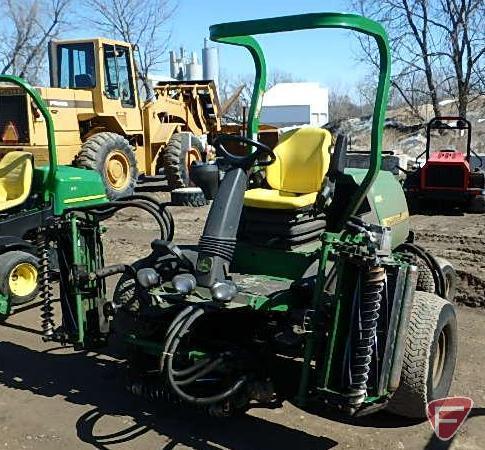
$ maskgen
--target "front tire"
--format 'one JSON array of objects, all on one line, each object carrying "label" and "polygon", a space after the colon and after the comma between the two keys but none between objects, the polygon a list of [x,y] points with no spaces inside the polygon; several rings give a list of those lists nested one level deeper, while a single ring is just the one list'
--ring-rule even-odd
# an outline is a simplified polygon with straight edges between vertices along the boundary
[{"label": "front tire", "polygon": [[101,174],[106,190],[108,198],[115,199],[128,196],[133,195],[138,176],[137,163],[134,149],[126,139],[122,136],[112,132],[100,132],[88,138],[83,144],[79,153],[74,162],[74,166],[95,170]]},{"label": "front tire", "polygon": [[9,298],[12,305],[21,305],[33,301],[37,295],[39,289],[38,280],[38,272],[39,266],[37,258],[29,253],[21,251],[11,251],[0,255],[0,292]]},{"label": "front tire", "polygon": [[391,399],[387,408],[391,412],[403,416],[413,418],[426,418],[426,406],[428,402],[447,396],[452,382],[457,356],[457,329],[455,309],[451,303],[432,293],[416,291],[411,313],[406,342],[400,383],[399,387]]}]

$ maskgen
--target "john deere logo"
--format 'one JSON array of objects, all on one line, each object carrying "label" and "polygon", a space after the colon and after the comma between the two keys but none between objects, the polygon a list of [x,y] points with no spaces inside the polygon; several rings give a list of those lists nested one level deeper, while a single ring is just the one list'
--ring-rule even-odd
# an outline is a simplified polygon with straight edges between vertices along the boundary
[{"label": "john deere logo", "polygon": [[212,264],[212,259],[209,257],[203,257],[199,259],[197,263],[197,269],[198,271],[203,273],[207,273],[210,271]]}]

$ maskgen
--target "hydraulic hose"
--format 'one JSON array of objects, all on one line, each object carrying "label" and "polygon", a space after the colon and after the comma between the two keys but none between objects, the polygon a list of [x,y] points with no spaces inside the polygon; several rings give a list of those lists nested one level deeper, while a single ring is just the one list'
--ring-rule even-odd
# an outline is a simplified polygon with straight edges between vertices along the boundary
[{"label": "hydraulic hose", "polygon": [[132,201],[126,200],[118,200],[110,203],[106,203],[105,205],[96,205],[96,207],[89,206],[87,207],[80,207],[70,210],[74,211],[88,212],[97,216],[101,216],[111,214],[125,208],[133,207],[142,209],[154,217],[160,229],[161,239],[166,240],[172,240],[174,232],[173,220],[170,216],[165,218],[162,216],[170,214],[164,210],[164,214],[162,214],[151,204],[145,200]]},{"label": "hydraulic hose", "polygon": [[160,360],[160,373],[164,373],[163,372],[165,368],[165,364],[168,353],[169,346],[173,339],[175,333],[179,331],[184,321],[188,315],[193,311],[195,307],[191,305],[182,310],[175,318],[170,325],[166,333],[166,338],[165,343],[162,354]]},{"label": "hydraulic hose", "polygon": [[209,363],[205,364],[205,367],[195,374],[190,377],[183,380],[176,381],[177,386],[182,386],[191,384],[197,380],[198,379],[204,376],[212,371],[223,363],[223,359],[224,358],[220,357]]},{"label": "hydraulic hose", "polygon": [[[167,378],[172,389],[185,401],[198,405],[207,405],[217,403],[225,400],[235,394],[246,382],[246,377],[243,376],[238,379],[234,385],[218,394],[206,397],[197,397],[187,393],[179,386],[191,384],[199,378],[213,370],[223,362],[222,357],[220,357],[206,365],[200,362],[197,368],[185,369],[184,373],[191,373],[201,367],[203,367],[200,371],[186,380],[178,381],[175,379],[182,371],[176,371],[173,367],[173,359],[184,336],[189,333],[192,326],[199,318],[205,314],[205,310],[201,307],[189,307],[177,316],[169,328],[162,358],[164,362],[161,365],[162,370],[166,362]],[[190,308],[194,308],[189,311],[186,311]]]},{"label": "hydraulic hose", "polygon": [[408,251],[413,254],[425,261],[428,267],[431,271],[435,285],[437,295],[443,298],[446,298],[446,284],[445,277],[441,268],[439,264],[436,260],[432,254],[427,251],[422,247],[416,244],[412,243],[403,243],[398,247],[397,251]]},{"label": "hydraulic hose", "polygon": [[211,359],[207,358],[205,358],[188,368],[180,370],[175,370],[174,368],[173,372],[175,377],[179,378],[190,375],[199,369],[203,368],[204,367],[209,363],[211,362]]}]

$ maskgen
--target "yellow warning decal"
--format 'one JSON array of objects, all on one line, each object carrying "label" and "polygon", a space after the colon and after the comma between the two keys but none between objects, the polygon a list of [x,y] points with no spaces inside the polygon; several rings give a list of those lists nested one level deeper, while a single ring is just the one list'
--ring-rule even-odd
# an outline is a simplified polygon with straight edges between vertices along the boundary
[{"label": "yellow warning decal", "polygon": [[98,195],[94,195],[83,197],[72,198],[64,200],[64,203],[67,204],[75,203],[80,202],[93,200],[106,198],[106,195],[104,194],[100,194]]},{"label": "yellow warning decal", "polygon": [[382,219],[382,225],[389,227],[391,227],[408,219],[409,217],[409,213],[408,211],[404,211],[402,212]]}]

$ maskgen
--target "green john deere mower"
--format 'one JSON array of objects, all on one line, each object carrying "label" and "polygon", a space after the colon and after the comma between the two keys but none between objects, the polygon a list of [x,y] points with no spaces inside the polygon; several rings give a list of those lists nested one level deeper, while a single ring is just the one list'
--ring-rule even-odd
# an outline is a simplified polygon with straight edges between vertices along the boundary
[{"label": "green john deere mower", "polygon": [[[114,324],[130,348],[130,367],[136,375],[130,390],[156,398],[166,398],[204,407],[217,416],[245,410],[255,403],[275,406],[285,399],[292,399],[299,405],[327,405],[356,416],[386,407],[404,416],[425,417],[426,402],[448,394],[456,359],[456,323],[454,306],[446,299],[454,271],[443,272],[441,263],[413,241],[403,189],[390,172],[380,170],[382,130],[389,85],[390,59],[386,33],[378,23],[355,15],[321,13],[212,25],[211,40],[247,48],[255,61],[256,75],[246,137],[219,135],[213,142],[218,154],[217,164],[192,165],[191,177],[213,201],[199,244],[190,248],[159,241],[152,242],[153,254],[120,279],[114,301],[118,314]],[[308,127],[284,133],[274,150],[257,141],[258,115],[266,78],[265,62],[262,51],[253,35],[315,28],[344,28],[373,36],[379,49],[381,65],[373,121],[369,169],[345,168],[347,136],[338,136],[332,149],[329,131]],[[249,149],[245,156],[226,151],[236,145]],[[221,182],[218,173],[222,167],[224,176]]]},{"label": "green john deere mower", "polygon": [[[59,258],[62,323],[53,331],[52,317],[44,312],[46,336],[83,347],[105,342],[112,329],[126,342],[131,376],[129,390],[155,399],[194,405],[220,417],[243,411],[257,404],[275,407],[287,398],[302,407],[327,406],[355,416],[387,407],[398,415],[425,417],[426,402],[448,394],[454,370],[457,344],[455,310],[446,298],[448,285],[440,264],[426,250],[413,243],[403,189],[390,173],[380,170],[383,122],[389,87],[390,57],[386,34],[380,24],[359,16],[333,13],[321,13],[212,25],[211,40],[247,48],[255,61],[256,73],[247,137],[220,135],[213,142],[218,154],[217,163],[192,165],[191,177],[213,201],[198,246],[178,246],[169,239],[152,241],[152,254],[132,265],[104,267],[97,211],[76,209],[63,216],[49,236],[55,245]],[[253,139],[258,129],[258,115],[266,80],[265,62],[261,48],[252,35],[316,28],[344,28],[371,36],[378,44],[381,66],[373,119],[369,169],[345,168],[346,136],[338,136],[332,149],[328,131],[306,127],[284,134],[274,150]],[[105,299],[105,276],[123,271],[112,301]],[[227,151],[230,142],[249,150],[242,156]],[[424,284],[418,272],[419,261],[433,282]]]}]

